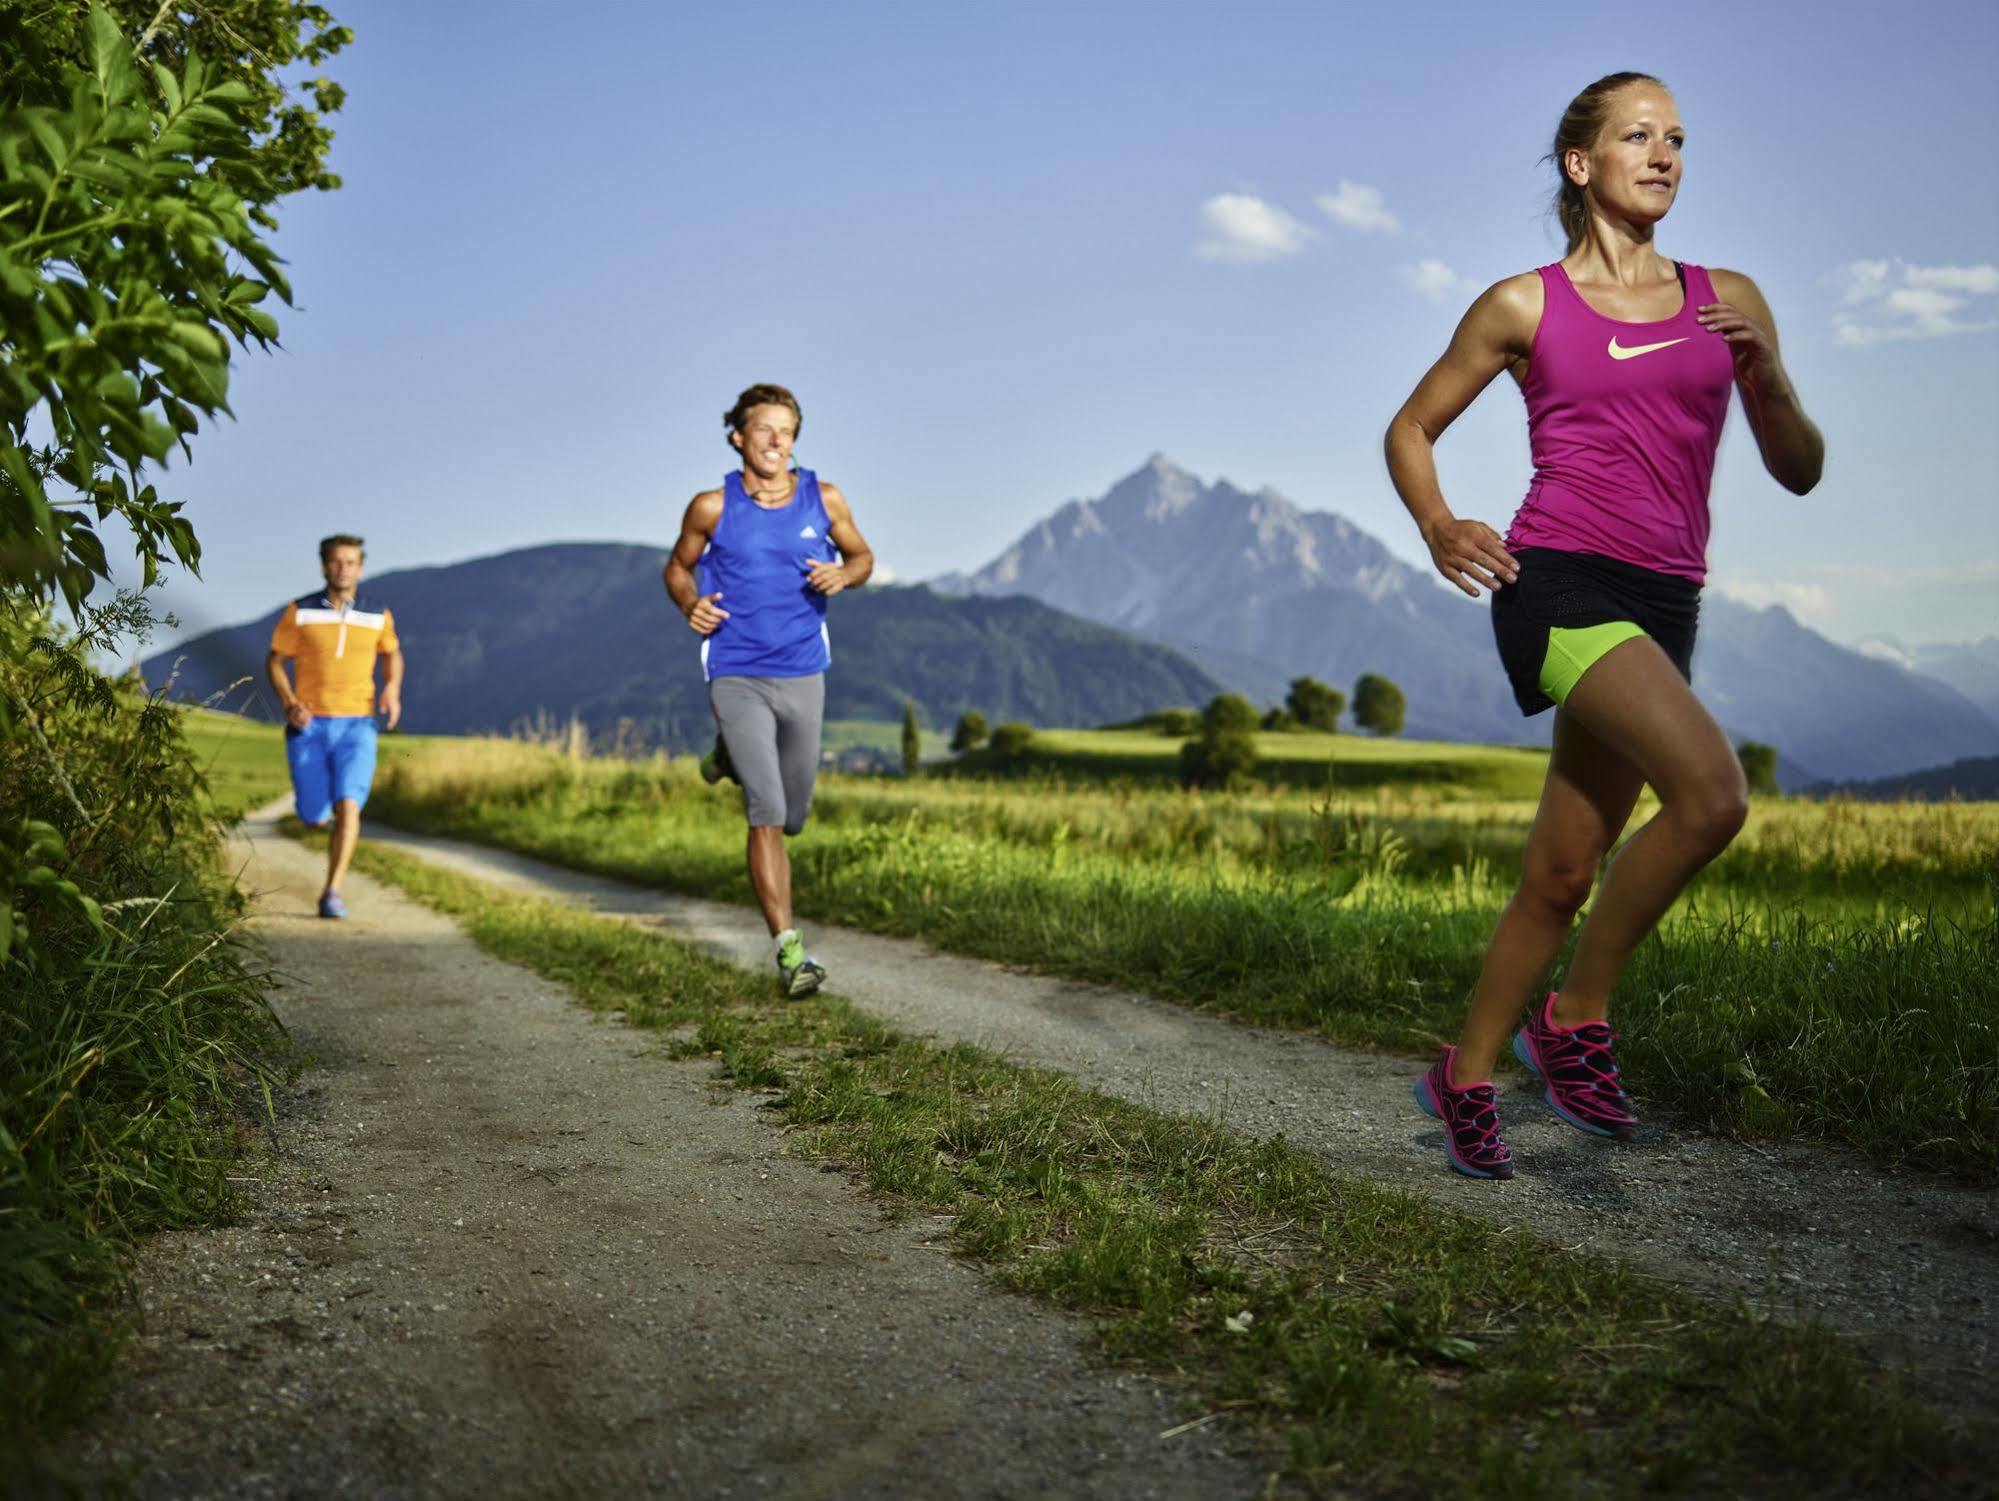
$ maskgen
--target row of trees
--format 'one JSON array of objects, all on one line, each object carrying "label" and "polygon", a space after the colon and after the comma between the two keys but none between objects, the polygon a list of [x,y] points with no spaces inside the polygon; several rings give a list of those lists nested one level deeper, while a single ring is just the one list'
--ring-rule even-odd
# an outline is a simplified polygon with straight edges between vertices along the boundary
[{"label": "row of trees", "polygon": [[[1344,695],[1313,678],[1293,679],[1284,705],[1259,717],[1247,698],[1233,694],[1218,695],[1203,711],[1168,710],[1154,717],[1164,730],[1188,737],[1182,747],[1179,772],[1184,786],[1223,787],[1238,784],[1253,772],[1257,759],[1256,731],[1297,728],[1332,731],[1345,704]],[[954,754],[975,750],[990,742],[1003,761],[1016,761],[1024,755],[1034,734],[1031,725],[1008,722],[991,731],[982,712],[968,709],[958,717],[949,745]],[[1377,675],[1364,675],[1356,685],[1354,722],[1379,734],[1396,734],[1403,725],[1404,699],[1397,685]],[[1751,791],[1776,794],[1778,754],[1773,746],[1745,740],[1737,749]],[[902,728],[904,774],[915,775],[920,765],[920,727],[914,702],[906,704]],[[1279,712],[1288,716],[1285,722],[1272,722]]]},{"label": "row of trees", "polygon": [[[1278,731],[1298,729],[1334,732],[1348,702],[1346,695],[1311,676],[1292,679],[1284,704],[1271,707],[1260,720],[1262,729]],[[1379,735],[1394,735],[1402,730],[1406,716],[1406,699],[1400,687],[1382,675],[1363,674],[1355,684],[1352,702],[1352,717],[1357,728]]]}]

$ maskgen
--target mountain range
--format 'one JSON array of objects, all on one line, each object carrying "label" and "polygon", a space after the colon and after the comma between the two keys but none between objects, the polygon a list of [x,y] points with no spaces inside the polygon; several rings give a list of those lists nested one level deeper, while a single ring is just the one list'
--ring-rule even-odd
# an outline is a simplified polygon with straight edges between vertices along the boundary
[{"label": "mountain range", "polygon": [[1877,637],[1858,643],[1857,649],[1937,680],[1957,689],[1994,719],[1999,721],[1999,634],[1976,641],[1925,644],[1911,647],[1889,638]]},{"label": "mountain range", "polygon": [[[407,659],[404,728],[417,733],[506,732],[537,720],[579,718],[595,737],[626,729],[642,743],[686,749],[713,733],[696,643],[662,592],[660,548],[578,543],[539,546],[451,565],[389,572],[366,579],[361,594],[393,611]],[[836,667],[828,676],[828,718],[894,720],[912,700],[933,727],[949,727],[963,709],[978,708],[994,723],[1087,724],[1139,715],[1162,705],[1202,703],[1222,685],[1171,649],[1058,611],[1029,598],[956,599],[916,586],[870,587],[835,598],[828,617]],[[269,719],[276,709],[262,674],[276,608],[269,617],[215,630],[142,661],[144,678],[180,699],[211,700]]]},{"label": "mountain range", "polygon": [[[1379,672],[1400,684],[1408,700],[1407,733],[1461,740],[1545,743],[1548,719],[1522,720],[1500,675],[1485,609],[1390,553],[1381,542],[1336,513],[1304,510],[1273,490],[1244,491],[1221,479],[1209,485],[1158,454],[1097,499],[1068,501],[980,569],[933,580],[939,590],[985,598],[1026,594],[1058,608],[1180,648],[1213,674],[1265,703],[1280,697],[1285,679],[1306,673],[1345,688],[1362,672]],[[1731,734],[1776,745],[1788,784],[1880,777],[1999,749],[1999,722],[1963,692],[1903,664],[1837,645],[1803,625],[1780,606],[1758,609],[1710,591],[1704,600],[1694,685]]]},{"label": "mountain range", "polygon": [[[1550,717],[1521,718],[1498,668],[1484,602],[1469,601],[1341,516],[1303,509],[1276,492],[1205,482],[1157,455],[1098,499],[1067,502],[976,572],[941,576],[929,587],[872,586],[833,601],[829,718],[893,719],[913,700],[934,727],[948,726],[962,709],[1044,725],[1095,725],[1204,701],[1227,685],[1262,705],[1281,701],[1290,678],[1309,674],[1348,691],[1361,672],[1382,673],[1404,689],[1407,735],[1452,740],[1545,744]],[[576,716],[598,735],[624,724],[646,744],[697,745],[711,729],[695,644],[662,595],[657,547],[570,543],[370,577],[363,591],[393,608],[410,653],[405,726],[417,732],[507,731],[528,720]],[[1976,702],[1999,699],[1999,653],[1980,646],[1928,657],[1877,643],[1859,651],[1832,643],[1777,606],[1759,609],[1710,591],[1704,602],[1694,685],[1731,734],[1777,746],[1785,786],[1862,782],[1999,752],[1999,717]],[[262,675],[270,618],[216,630],[141,664],[149,682],[177,673],[175,696],[205,699],[241,677],[269,716]],[[1915,668],[1931,661],[1951,682]]]}]

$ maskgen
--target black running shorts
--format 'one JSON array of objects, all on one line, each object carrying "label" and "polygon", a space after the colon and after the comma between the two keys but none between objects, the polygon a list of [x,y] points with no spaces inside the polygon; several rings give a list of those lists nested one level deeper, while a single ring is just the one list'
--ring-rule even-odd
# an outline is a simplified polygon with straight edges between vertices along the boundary
[{"label": "black running shorts", "polygon": [[1609,649],[1639,633],[1655,641],[1689,682],[1702,589],[1692,581],[1601,556],[1540,548],[1513,549],[1519,568],[1517,581],[1495,591],[1490,612],[1500,657],[1523,715],[1535,715],[1561,703],[1586,670]]}]

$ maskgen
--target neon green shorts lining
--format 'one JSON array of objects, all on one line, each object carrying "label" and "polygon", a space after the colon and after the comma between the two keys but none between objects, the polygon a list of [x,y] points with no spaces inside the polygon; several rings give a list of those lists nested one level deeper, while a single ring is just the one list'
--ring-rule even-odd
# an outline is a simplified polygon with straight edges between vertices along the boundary
[{"label": "neon green shorts lining", "polygon": [[1539,687],[1555,704],[1562,705],[1589,668],[1616,646],[1632,638],[1645,636],[1646,632],[1634,622],[1619,620],[1581,628],[1550,627],[1548,631],[1547,649],[1539,675]]}]

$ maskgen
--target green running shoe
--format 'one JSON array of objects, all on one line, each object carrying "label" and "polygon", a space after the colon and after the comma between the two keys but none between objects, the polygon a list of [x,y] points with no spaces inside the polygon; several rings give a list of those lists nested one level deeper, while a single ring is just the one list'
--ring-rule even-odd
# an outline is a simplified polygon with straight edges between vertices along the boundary
[{"label": "green running shoe", "polygon": [[699,765],[700,774],[705,782],[712,786],[725,778],[732,781],[738,780],[724,739],[718,734],[711,750],[702,760]]},{"label": "green running shoe", "polygon": [[805,953],[800,935],[793,929],[780,936],[777,955],[777,964],[782,985],[787,996],[794,999],[811,995],[818,990],[826,977],[825,969]]}]

